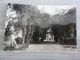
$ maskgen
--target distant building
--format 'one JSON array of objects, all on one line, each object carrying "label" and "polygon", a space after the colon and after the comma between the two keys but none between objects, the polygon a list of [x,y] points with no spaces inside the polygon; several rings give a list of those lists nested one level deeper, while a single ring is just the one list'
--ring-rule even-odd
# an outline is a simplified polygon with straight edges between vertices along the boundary
[{"label": "distant building", "polygon": [[54,42],[54,35],[52,29],[51,28],[47,30],[46,36],[46,40],[44,41],[50,41]]}]

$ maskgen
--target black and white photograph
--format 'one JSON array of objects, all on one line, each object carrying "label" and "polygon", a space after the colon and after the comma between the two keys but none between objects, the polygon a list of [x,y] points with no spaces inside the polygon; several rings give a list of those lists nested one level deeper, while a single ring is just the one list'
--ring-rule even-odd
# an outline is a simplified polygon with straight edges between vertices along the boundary
[{"label": "black and white photograph", "polygon": [[0,60],[80,60],[80,0],[0,0]]},{"label": "black and white photograph", "polygon": [[18,50],[35,51],[51,51],[49,50],[53,51],[60,50],[68,48],[74,49],[73,48],[77,49],[76,48],[77,43],[76,36],[76,7],[72,5],[60,5],[62,6],[56,5],[30,5],[20,4],[16,4],[8,3],[6,9],[6,17],[4,31],[3,49],[4,51],[9,50],[9,51],[12,50]]}]

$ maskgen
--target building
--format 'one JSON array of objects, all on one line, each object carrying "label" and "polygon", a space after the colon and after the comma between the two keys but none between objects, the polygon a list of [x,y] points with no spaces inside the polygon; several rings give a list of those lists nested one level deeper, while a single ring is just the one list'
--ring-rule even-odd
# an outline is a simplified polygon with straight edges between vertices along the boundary
[{"label": "building", "polygon": [[54,35],[52,29],[51,28],[47,30],[46,36],[46,40],[43,41],[46,41],[54,42]]}]

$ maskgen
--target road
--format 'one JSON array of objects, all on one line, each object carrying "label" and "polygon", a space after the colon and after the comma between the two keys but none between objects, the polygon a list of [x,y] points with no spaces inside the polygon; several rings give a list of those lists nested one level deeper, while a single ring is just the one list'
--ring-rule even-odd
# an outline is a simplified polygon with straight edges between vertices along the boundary
[{"label": "road", "polygon": [[73,48],[73,50],[70,46],[70,48],[65,48],[60,45],[50,44],[32,44],[28,46],[30,47],[23,50],[11,51],[1,51],[0,54],[0,60],[80,60],[80,52],[76,50],[78,49],[77,48]]}]

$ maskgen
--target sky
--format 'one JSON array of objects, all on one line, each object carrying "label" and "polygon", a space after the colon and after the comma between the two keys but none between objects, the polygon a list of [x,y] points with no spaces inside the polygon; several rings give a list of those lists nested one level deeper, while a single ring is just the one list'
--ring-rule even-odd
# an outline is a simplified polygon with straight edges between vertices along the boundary
[{"label": "sky", "polygon": [[[40,11],[40,13],[48,13],[51,17],[52,15],[52,18],[48,20],[43,21],[42,23],[41,25],[44,26],[49,23],[52,24],[62,24],[63,25],[71,23],[75,23],[76,21],[76,14],[68,16],[69,15],[65,15],[65,13],[66,13],[71,9],[76,8],[76,6],[74,5],[37,5],[37,7]],[[44,22],[46,22],[46,24],[43,23]],[[58,13],[59,15],[60,16],[57,15]],[[64,13],[63,14],[63,12],[64,12]],[[53,16],[54,16],[54,17],[53,18]]]},{"label": "sky", "polygon": [[37,7],[40,11],[42,13],[47,13],[51,15],[54,15],[60,13],[58,14],[62,13],[63,10],[65,10],[65,14],[69,9],[76,7],[73,5],[58,5],[60,6],[56,5],[37,5]]}]

